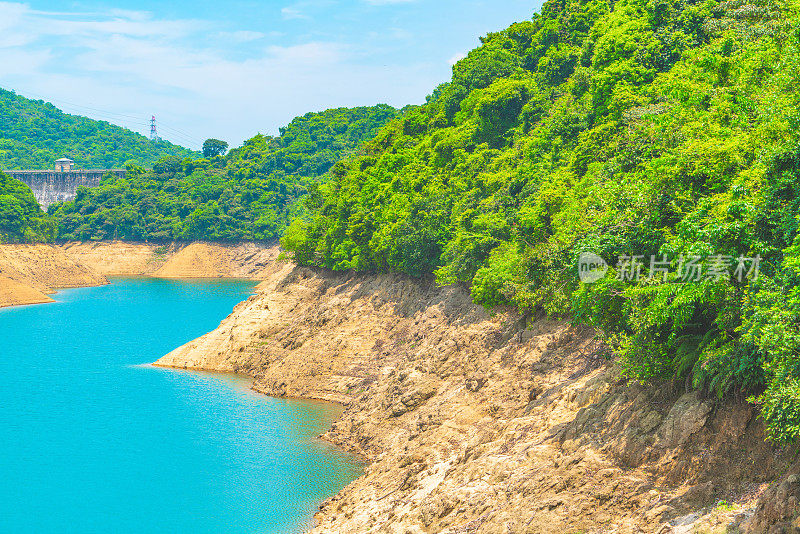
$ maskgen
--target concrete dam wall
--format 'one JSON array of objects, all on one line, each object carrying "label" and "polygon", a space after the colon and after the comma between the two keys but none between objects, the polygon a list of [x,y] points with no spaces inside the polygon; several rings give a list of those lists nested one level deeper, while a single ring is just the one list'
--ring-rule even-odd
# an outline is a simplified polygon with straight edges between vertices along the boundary
[{"label": "concrete dam wall", "polygon": [[25,170],[4,171],[5,174],[21,181],[30,187],[39,205],[45,210],[53,203],[72,200],[76,197],[77,186],[96,187],[105,174],[110,172],[120,178],[124,178],[127,170],[121,169],[106,170],[96,169],[88,170],[67,170],[63,171],[53,170],[41,170],[37,171]]}]

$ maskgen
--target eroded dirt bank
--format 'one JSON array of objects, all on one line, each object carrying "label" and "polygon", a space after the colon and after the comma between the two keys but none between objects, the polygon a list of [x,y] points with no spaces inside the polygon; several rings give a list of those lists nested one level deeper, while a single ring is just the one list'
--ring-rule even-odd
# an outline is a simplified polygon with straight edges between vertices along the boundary
[{"label": "eroded dirt bank", "polygon": [[200,242],[164,244],[116,242],[104,242],[68,243],[60,245],[0,245],[0,307],[50,302],[54,299],[47,296],[62,288],[96,286],[108,283],[107,276],[149,276],[163,278],[244,278],[261,280],[269,266],[274,264],[278,254],[277,247],[253,243],[225,244]]},{"label": "eroded dirt bank", "polygon": [[243,278],[260,279],[267,267],[273,263],[278,254],[277,247],[251,243],[227,244],[200,242],[159,244],[112,241],[113,242],[72,242],[59,246],[65,253],[76,261],[106,276],[150,276],[162,278]]},{"label": "eroded dirt bank", "polygon": [[0,307],[29,304],[53,302],[49,295],[61,288],[93,286],[107,284],[107,279],[100,273],[78,262],[56,246],[40,244],[41,245],[0,245]]},{"label": "eroded dirt bank", "polygon": [[317,398],[342,402],[347,410],[324,437],[368,459],[367,473],[320,507],[315,533],[390,532],[394,533],[617,532],[797,532],[796,508],[800,485],[793,460],[796,449],[779,449],[766,444],[756,410],[743,401],[716,402],[672,384],[646,388],[626,381],[602,358],[603,350],[591,331],[548,320],[533,321],[527,330],[512,311],[491,316],[471,303],[468,293],[458,286],[443,288],[393,275],[378,276],[333,274],[277,263],[266,270],[257,294],[239,305],[216,330],[166,355],[156,365],[241,372],[256,377],[255,389],[270,395]]}]

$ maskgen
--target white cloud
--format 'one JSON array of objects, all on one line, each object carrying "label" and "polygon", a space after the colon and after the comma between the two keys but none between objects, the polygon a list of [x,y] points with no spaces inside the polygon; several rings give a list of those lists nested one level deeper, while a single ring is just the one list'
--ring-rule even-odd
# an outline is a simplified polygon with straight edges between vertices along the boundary
[{"label": "white cloud", "polygon": [[[424,63],[401,66],[365,64],[359,61],[361,51],[337,41],[320,39],[294,45],[257,47],[259,39],[280,34],[243,31],[224,33],[204,21],[154,19],[148,12],[116,11],[103,14],[63,14],[31,10],[26,4],[0,3],[0,86],[27,96],[49,99],[68,112],[112,121],[146,133],[149,114],[155,114],[163,126],[162,136],[196,149],[205,137],[225,138],[234,146],[259,131],[271,134],[295,116],[332,107],[376,104],[375,95],[396,95],[385,103],[402,106],[430,92],[438,67]],[[208,36],[229,41],[229,48],[209,44]],[[249,43],[246,55],[237,54],[239,43]],[[190,133],[189,138],[175,133],[175,129]]]},{"label": "white cloud", "polygon": [[133,20],[138,21],[146,21],[152,19],[152,14],[148,12],[144,11],[129,10],[114,8],[109,11],[109,15]]},{"label": "white cloud", "polygon": [[16,3],[4,2],[0,2],[0,29],[9,28],[15,25],[29,9],[27,5]]},{"label": "white cloud", "polygon": [[237,42],[249,42],[259,40],[265,38],[267,35],[261,32],[251,31],[241,30],[243,31],[227,32],[219,32],[218,35],[222,38]]},{"label": "white cloud", "polygon": [[[42,70],[53,58],[52,54],[49,50],[33,51],[17,50],[1,46],[4,40],[0,39],[0,80],[5,75],[26,75],[32,72],[37,72]],[[6,89],[15,89],[12,87],[3,87]]]},{"label": "white cloud", "polygon": [[282,17],[287,20],[300,19],[306,19],[309,17],[303,13],[298,7],[290,6],[282,7],[281,11]]},{"label": "white cloud", "polygon": [[303,19],[308,20],[312,19],[312,14],[317,13],[322,9],[336,5],[336,0],[301,0],[280,9],[283,20],[288,20]]}]

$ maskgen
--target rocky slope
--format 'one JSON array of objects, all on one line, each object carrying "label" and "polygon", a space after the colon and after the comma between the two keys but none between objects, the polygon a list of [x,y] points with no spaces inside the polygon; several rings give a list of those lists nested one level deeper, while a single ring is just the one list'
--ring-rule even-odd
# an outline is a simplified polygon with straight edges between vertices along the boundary
[{"label": "rocky slope", "polygon": [[330,274],[278,263],[264,271],[257,295],[240,304],[216,330],[166,355],[156,365],[240,372],[256,377],[255,389],[271,395],[326,399],[343,403],[347,410],[324,437],[362,456],[369,462],[364,475],[321,506],[315,533],[378,532],[406,533],[595,532],[674,532],[797,529],[795,493],[800,489],[792,460],[795,449],[779,449],[765,443],[762,426],[753,407],[742,400],[721,402],[684,391],[682,383],[648,387],[625,381],[604,359],[605,349],[589,330],[545,319],[524,321],[509,310],[492,316],[471,303],[467,290],[457,286],[443,288],[393,275]]},{"label": "rocky slope", "polygon": [[76,261],[57,247],[49,245],[0,245],[0,307],[16,305],[52,302],[51,298],[47,296],[59,288],[80,287],[107,284],[107,279],[96,271]]}]

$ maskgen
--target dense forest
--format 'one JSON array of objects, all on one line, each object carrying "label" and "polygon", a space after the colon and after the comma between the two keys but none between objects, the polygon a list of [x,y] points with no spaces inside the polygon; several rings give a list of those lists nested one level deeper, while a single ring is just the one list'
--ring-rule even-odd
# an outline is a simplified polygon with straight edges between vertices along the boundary
[{"label": "dense forest", "polygon": [[165,156],[191,157],[199,154],[162,140],[154,142],[144,136],[110,123],[64,113],[51,104],[41,101],[27,99],[12,92],[0,89],[0,169],[50,169],[56,159],[67,157],[74,160],[79,168],[120,168],[127,162],[148,166]]},{"label": "dense forest", "polygon": [[199,239],[216,240],[264,240],[279,237],[290,220],[299,213],[297,201],[325,175],[336,162],[357,152],[363,141],[372,137],[382,126],[398,115],[398,111],[386,104],[371,107],[333,109],[296,118],[275,137],[258,135],[222,156],[224,142],[214,140],[207,153],[220,154],[209,158],[184,158],[173,156],[159,159],[150,171],[141,166],[129,165],[126,179],[107,176],[97,188],[80,188],[74,201],[52,206],[48,210],[57,223],[59,240],[116,239],[145,240]]},{"label": "dense forest", "polygon": [[[669,380],[716,395],[740,394],[761,405],[770,437],[780,442],[800,438],[800,143],[800,18],[796,4],[764,0],[618,0],[549,0],[534,18],[483,38],[482,45],[454,66],[452,80],[436,89],[424,105],[409,110],[384,128],[360,155],[333,166],[330,180],[304,198],[306,212],[288,228],[282,241],[299,263],[339,270],[398,271],[416,277],[434,275],[440,284],[469,283],[475,302],[488,306],[514,305],[529,316],[554,313],[601,329],[612,356],[632,379]],[[609,264],[604,276],[581,282],[581,262],[590,252]]]}]

